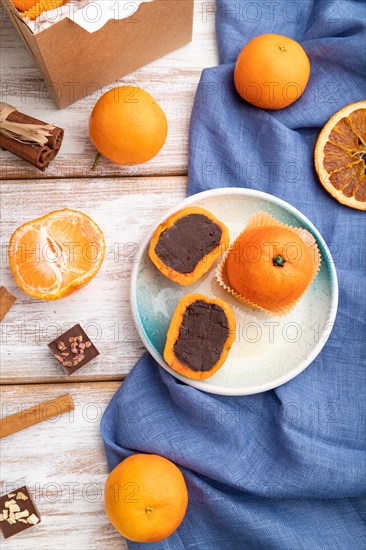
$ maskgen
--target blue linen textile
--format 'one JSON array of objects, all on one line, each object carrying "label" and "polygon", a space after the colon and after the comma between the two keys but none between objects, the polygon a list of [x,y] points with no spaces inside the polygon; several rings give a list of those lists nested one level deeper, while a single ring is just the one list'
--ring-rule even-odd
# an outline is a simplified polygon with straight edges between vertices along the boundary
[{"label": "blue linen textile", "polygon": [[[151,544],[128,543],[130,549],[211,550],[360,550],[366,547],[365,532],[365,433],[366,245],[365,214],[341,205],[323,190],[314,172],[312,155],[319,131],[332,114],[345,105],[363,98],[365,94],[365,2],[353,0],[319,1],[228,1],[218,0],[216,18],[220,66],[203,71],[192,115],[190,145],[189,193],[225,186],[241,186],[266,191],[286,200],[298,208],[318,227],[333,254],[339,279],[340,297],[338,316],[334,330],[321,354],[301,375],[275,390],[253,396],[227,397],[206,394],[178,381],[160,368],[148,354],[140,360],[111,401],[101,422],[109,467],[114,468],[122,459],[135,452],[157,453],[167,457],[181,467],[188,485],[190,507],[179,530],[163,542]],[[301,41],[311,61],[311,78],[305,94],[289,108],[275,112],[259,110],[240,100],[232,83],[234,64],[239,51],[252,37],[267,32],[283,34]]]}]

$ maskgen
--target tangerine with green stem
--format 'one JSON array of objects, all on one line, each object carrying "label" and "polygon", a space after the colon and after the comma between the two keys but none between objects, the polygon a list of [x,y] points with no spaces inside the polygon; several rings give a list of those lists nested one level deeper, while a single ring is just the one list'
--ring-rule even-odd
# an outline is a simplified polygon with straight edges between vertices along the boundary
[{"label": "tangerine with green stem", "polygon": [[299,299],[312,281],[314,270],[314,259],[308,246],[296,233],[289,228],[282,226],[262,226],[243,232],[235,242],[235,246],[229,251],[226,266],[227,275],[231,286],[237,293],[253,303],[267,310],[271,310],[287,306]]}]

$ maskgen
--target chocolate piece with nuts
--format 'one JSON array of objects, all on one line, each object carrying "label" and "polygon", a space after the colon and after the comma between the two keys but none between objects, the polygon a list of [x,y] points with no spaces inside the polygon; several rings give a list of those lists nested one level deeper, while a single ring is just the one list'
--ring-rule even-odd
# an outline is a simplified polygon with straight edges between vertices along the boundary
[{"label": "chocolate piece with nuts", "polygon": [[82,367],[87,363],[99,355],[99,352],[95,346],[90,340],[87,335],[79,324],[77,324],[48,345],[56,360],[60,363],[67,375],[70,375]]},{"label": "chocolate piece with nuts", "polygon": [[26,486],[24,486],[4,495],[0,499],[0,527],[3,537],[6,539],[31,527],[41,522],[40,515]]}]

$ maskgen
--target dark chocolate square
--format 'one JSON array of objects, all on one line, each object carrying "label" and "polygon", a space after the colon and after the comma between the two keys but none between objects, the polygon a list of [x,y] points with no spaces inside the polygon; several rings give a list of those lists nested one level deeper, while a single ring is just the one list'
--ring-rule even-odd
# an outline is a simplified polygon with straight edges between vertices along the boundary
[{"label": "dark chocolate square", "polygon": [[27,529],[41,522],[41,518],[36,506],[26,486],[23,486],[0,497],[0,527],[3,537],[6,539]]},{"label": "dark chocolate square", "polygon": [[56,359],[63,368],[67,375],[70,375],[81,368],[100,354],[95,346],[90,340],[85,332],[79,323],[51,342],[47,345]]}]

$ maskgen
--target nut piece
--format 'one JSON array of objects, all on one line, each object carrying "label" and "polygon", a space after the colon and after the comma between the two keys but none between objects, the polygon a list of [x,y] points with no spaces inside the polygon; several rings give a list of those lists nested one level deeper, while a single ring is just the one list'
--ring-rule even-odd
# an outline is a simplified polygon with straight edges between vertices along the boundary
[{"label": "nut piece", "polygon": [[85,344],[86,349],[87,348],[90,348],[92,345],[93,344],[89,341],[88,340]]},{"label": "nut piece", "polygon": [[26,496],[23,492],[19,491],[16,496],[16,499],[19,500],[19,499],[22,500],[28,500],[28,496]]},{"label": "nut piece", "polygon": [[18,520],[21,518],[24,518],[29,516],[29,512],[26,508],[25,510],[15,513],[15,519]]},{"label": "nut piece", "polygon": [[64,359],[61,355],[55,354],[54,356],[61,364],[64,360]]},{"label": "nut piece", "polygon": [[40,521],[38,517],[34,514],[31,514],[27,519],[27,521],[29,524],[36,525]]},{"label": "nut piece", "polygon": [[25,519],[20,519],[17,521],[27,524],[27,520]]},{"label": "nut piece", "polygon": [[7,495],[8,498],[12,498],[15,497],[15,493],[12,493]]},{"label": "nut piece", "polygon": [[58,341],[57,344],[57,348],[61,351],[65,351],[67,348],[64,342],[62,341]]},{"label": "nut piece", "polygon": [[2,513],[1,515],[0,513],[0,521],[3,521],[7,519],[8,517],[8,510],[6,509],[4,509]]},{"label": "nut piece", "polygon": [[84,356],[83,353],[80,353],[80,354],[75,357],[74,356],[73,362],[73,366],[76,366],[77,365],[84,360]]},{"label": "nut piece", "polygon": [[69,357],[70,354],[67,352],[62,352],[61,356],[65,358]]},{"label": "nut piece", "polygon": [[14,518],[10,517],[6,520],[9,524],[15,524],[16,522],[16,520]]},{"label": "nut piece", "polygon": [[76,338],[74,337],[70,337],[69,339],[69,343],[73,343],[76,342]]},{"label": "nut piece", "polygon": [[68,367],[72,367],[72,362],[69,360],[65,361],[62,362],[63,366]]},{"label": "nut piece", "polygon": [[10,513],[20,512],[20,506],[19,508],[18,504],[14,504],[10,506],[9,505],[9,509]]},{"label": "nut piece", "polygon": [[6,509],[7,508],[11,508],[9,507],[16,504],[16,501],[14,500],[9,500],[11,501],[6,501],[4,505]]}]

